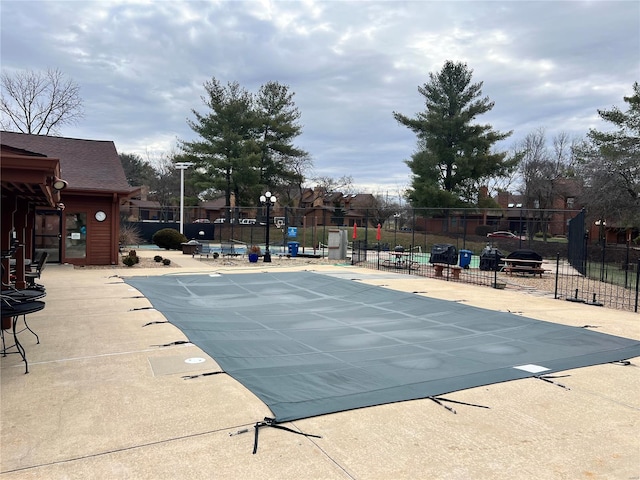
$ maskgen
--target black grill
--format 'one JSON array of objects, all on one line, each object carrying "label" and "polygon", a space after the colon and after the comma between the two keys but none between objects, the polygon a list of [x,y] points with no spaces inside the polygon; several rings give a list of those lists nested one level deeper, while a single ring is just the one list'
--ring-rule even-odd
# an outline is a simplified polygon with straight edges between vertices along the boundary
[{"label": "black grill", "polygon": [[432,248],[430,258],[430,264],[443,264],[456,265],[458,262],[458,255],[456,247],[454,245],[446,244],[435,244]]},{"label": "black grill", "polygon": [[504,266],[504,255],[496,248],[486,247],[482,252],[480,256],[480,262],[479,269],[485,271],[492,271]]}]

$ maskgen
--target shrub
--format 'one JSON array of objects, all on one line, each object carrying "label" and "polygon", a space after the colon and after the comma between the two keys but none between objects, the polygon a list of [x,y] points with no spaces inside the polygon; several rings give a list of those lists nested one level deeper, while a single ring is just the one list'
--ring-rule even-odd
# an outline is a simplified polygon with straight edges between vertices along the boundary
[{"label": "shrub", "polygon": [[139,262],[135,261],[139,258],[137,257],[127,256],[123,258],[123,264],[124,264],[129,267],[131,267],[137,263]]},{"label": "shrub", "polygon": [[157,231],[152,238],[153,243],[159,247],[169,250],[181,250],[181,244],[187,242],[187,238],[177,230],[170,228],[166,228]]},{"label": "shrub", "polygon": [[252,253],[260,255],[261,254],[261,250],[259,246],[256,245],[252,245],[249,249],[249,253]]},{"label": "shrub", "polygon": [[134,250],[130,250],[128,256],[132,258],[136,264],[140,262],[140,258],[137,256],[137,252]]},{"label": "shrub", "polygon": [[144,242],[142,236],[138,227],[127,223],[122,223],[120,226],[119,241],[120,245],[139,245]]},{"label": "shrub", "polygon": [[154,256],[154,261],[157,262],[161,262],[163,261],[163,257],[158,255]]},{"label": "shrub", "polygon": [[166,266],[170,265],[171,261],[170,259],[166,258],[162,260],[162,263]]}]

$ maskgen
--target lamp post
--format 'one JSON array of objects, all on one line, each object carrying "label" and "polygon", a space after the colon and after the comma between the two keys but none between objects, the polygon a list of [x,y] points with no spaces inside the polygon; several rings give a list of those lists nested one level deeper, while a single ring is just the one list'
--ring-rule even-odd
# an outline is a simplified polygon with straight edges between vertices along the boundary
[{"label": "lamp post", "polygon": [[276,201],[276,197],[268,191],[265,194],[260,196],[260,200],[261,204],[266,206],[266,245],[265,252],[263,257],[263,261],[269,263],[271,262],[269,232],[270,234],[270,211],[271,205],[274,205]]},{"label": "lamp post", "polygon": [[188,168],[194,164],[190,162],[179,162],[174,165],[176,169],[180,170],[181,174],[180,179],[181,180],[180,187],[181,188],[180,193],[180,216],[179,229],[181,234],[185,233],[184,232],[184,225],[183,227],[184,219],[184,171]]},{"label": "lamp post", "polygon": [[398,245],[397,244],[397,236],[398,220],[400,216],[400,213],[396,213],[392,216],[394,216],[394,244]]}]

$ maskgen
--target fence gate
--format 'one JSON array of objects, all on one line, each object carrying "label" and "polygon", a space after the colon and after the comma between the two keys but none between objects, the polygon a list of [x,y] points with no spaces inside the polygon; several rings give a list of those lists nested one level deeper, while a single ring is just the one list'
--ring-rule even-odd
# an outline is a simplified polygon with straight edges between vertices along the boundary
[{"label": "fence gate", "polygon": [[568,260],[571,266],[583,275],[586,275],[586,261],[587,257],[586,244],[586,236],[587,234],[585,226],[586,213],[583,209],[577,216],[569,220],[568,237],[568,253],[567,251]]},{"label": "fence gate", "polygon": [[352,255],[352,265],[355,265],[359,263],[367,261],[367,242],[362,240],[356,240],[353,242]]}]

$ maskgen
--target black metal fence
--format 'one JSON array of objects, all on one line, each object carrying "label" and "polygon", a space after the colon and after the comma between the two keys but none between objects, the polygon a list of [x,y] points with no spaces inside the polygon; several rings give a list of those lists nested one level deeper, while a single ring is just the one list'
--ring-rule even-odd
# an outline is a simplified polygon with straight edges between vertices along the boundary
[{"label": "black metal fence", "polygon": [[[254,208],[233,208],[233,219],[218,223],[185,223],[184,230],[189,239],[244,245],[264,245],[268,227],[271,248],[285,253],[292,242],[298,244],[300,254],[326,255],[329,233],[334,228],[348,229],[351,262],[364,267],[389,270],[410,275],[418,275],[497,288],[517,289],[561,299],[634,311],[638,312],[638,287],[640,271],[640,246],[633,242],[639,236],[637,227],[624,243],[607,243],[606,238],[589,230],[585,211],[512,209],[477,210],[408,209],[380,220],[381,213],[375,209],[352,211],[324,211],[319,215],[310,216],[302,209],[284,208],[277,211],[267,226],[258,209]],[[532,250],[544,259],[536,270],[509,269],[505,262],[491,260],[492,253],[505,258],[519,250]],[[431,260],[434,247],[448,245],[456,251],[456,261]],[[147,238],[156,230],[178,225],[160,222],[140,222]],[[515,233],[495,236],[494,232],[502,230]]]},{"label": "black metal fence", "polygon": [[[556,254],[555,258],[543,258],[536,268],[511,260],[498,249],[490,247],[478,255],[470,250],[461,250],[444,261],[432,252],[425,252],[419,247],[409,246],[401,251],[373,249],[361,241],[353,244],[352,263],[361,267],[463,283],[479,285],[501,289],[517,290],[541,296],[598,306],[638,312],[639,305],[640,261],[626,264],[626,268],[614,262],[612,257],[606,255],[604,263],[585,262],[585,275],[574,268],[566,257]],[[625,256],[624,252],[618,252],[617,256]]]}]

